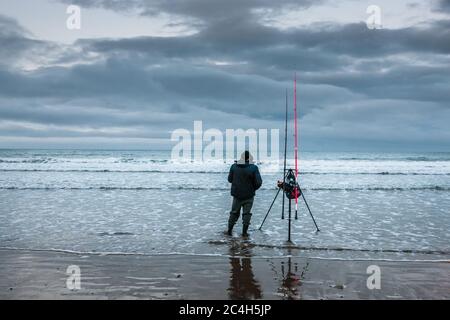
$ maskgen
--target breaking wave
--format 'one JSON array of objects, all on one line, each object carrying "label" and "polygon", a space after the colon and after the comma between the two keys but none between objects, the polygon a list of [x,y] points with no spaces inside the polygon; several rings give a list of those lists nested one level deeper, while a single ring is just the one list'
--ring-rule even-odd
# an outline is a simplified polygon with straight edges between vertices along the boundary
[{"label": "breaking wave", "polygon": [[[137,190],[135,191],[144,190],[193,190],[216,191],[229,191],[230,187],[224,188],[193,187],[189,186],[165,187],[115,187],[111,186],[89,187],[18,187],[12,186],[10,187],[0,187],[0,190],[102,190],[106,191],[111,190]],[[450,187],[434,186],[426,186],[422,187],[409,187],[405,188],[399,187],[369,187],[347,188],[330,188],[324,187],[302,188],[303,192],[309,190],[316,191],[418,191],[422,190],[443,191],[450,191]],[[273,188],[261,188],[264,190],[278,190]]]},{"label": "breaking wave", "polygon": [[[227,171],[223,170],[209,170],[171,170],[167,169],[141,170],[122,170],[100,169],[0,169],[0,172],[59,172],[63,173],[68,172],[75,172],[86,173],[90,172],[95,173],[179,173],[212,174],[228,174],[228,169]],[[299,172],[300,175],[390,175],[397,176],[395,175],[405,176],[409,175],[416,176],[450,176],[450,173],[432,173],[410,172],[389,172],[385,171],[381,172],[316,172],[309,171],[311,172]]]}]

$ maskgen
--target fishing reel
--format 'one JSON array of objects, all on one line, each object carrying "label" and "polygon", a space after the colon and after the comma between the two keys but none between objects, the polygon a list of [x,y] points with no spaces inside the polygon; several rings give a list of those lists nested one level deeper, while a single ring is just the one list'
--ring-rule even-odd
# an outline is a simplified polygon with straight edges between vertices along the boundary
[{"label": "fishing reel", "polygon": [[298,198],[301,194],[301,190],[296,180],[295,174],[294,174],[293,170],[289,170],[287,174],[284,182],[279,180],[277,184],[279,188],[282,188],[286,195],[288,199],[294,199]]}]

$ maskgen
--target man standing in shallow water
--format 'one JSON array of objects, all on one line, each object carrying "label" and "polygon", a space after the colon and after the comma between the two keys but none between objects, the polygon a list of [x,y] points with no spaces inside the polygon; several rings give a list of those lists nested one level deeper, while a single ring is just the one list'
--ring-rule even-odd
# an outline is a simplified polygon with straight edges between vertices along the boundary
[{"label": "man standing in shallow water", "polygon": [[232,230],[240,215],[241,207],[243,212],[242,216],[243,228],[242,236],[247,237],[248,235],[248,228],[250,224],[251,216],[251,209],[253,204],[255,193],[262,185],[262,180],[257,166],[253,162],[253,158],[249,151],[245,151],[241,156],[240,160],[231,166],[228,177],[228,182],[231,183],[231,194],[233,197],[232,207],[228,223],[228,235],[232,236]]}]

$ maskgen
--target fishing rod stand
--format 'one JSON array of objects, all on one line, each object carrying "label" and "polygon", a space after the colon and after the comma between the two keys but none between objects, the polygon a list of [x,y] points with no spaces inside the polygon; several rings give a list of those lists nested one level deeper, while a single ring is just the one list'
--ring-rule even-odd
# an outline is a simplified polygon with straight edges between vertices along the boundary
[{"label": "fishing rod stand", "polygon": [[[263,220],[259,228],[261,230],[280,192],[283,190],[282,217],[280,218],[284,219],[285,197],[289,200],[288,205],[288,242],[291,242],[291,233],[292,211],[292,200],[298,199],[301,196],[314,223],[317,232],[321,231],[320,230],[311,211],[303,192],[298,183],[294,173],[294,169],[287,169],[284,176],[283,181],[278,181],[278,190]],[[296,210],[295,215],[295,220],[298,219]]]}]

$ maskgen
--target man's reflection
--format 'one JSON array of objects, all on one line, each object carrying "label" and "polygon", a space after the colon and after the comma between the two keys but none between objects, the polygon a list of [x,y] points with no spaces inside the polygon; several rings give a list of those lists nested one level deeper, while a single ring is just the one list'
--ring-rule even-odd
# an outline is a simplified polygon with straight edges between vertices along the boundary
[{"label": "man's reflection", "polygon": [[232,245],[230,248],[230,264],[231,268],[230,273],[230,286],[228,290],[230,299],[258,299],[262,298],[261,288],[253,273],[251,261],[251,252],[249,247],[237,247]]}]

